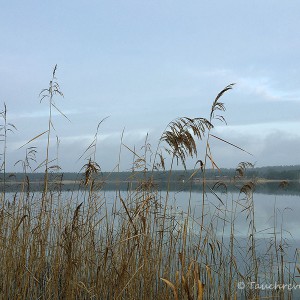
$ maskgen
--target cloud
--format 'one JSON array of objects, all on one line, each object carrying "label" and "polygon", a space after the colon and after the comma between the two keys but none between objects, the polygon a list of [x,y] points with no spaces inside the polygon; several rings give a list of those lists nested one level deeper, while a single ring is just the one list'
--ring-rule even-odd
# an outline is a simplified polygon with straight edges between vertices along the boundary
[{"label": "cloud", "polygon": [[286,132],[279,130],[266,136],[262,142],[263,146],[259,154],[259,155],[263,160],[265,165],[269,165],[273,164],[280,165],[287,165],[300,164],[299,150],[300,148],[300,135],[290,134]]},{"label": "cloud", "polygon": [[250,134],[257,137],[265,137],[265,136],[279,131],[286,135],[299,135],[300,122],[287,120],[284,122],[281,121],[279,122],[272,121],[268,122],[260,122],[252,124],[232,125],[220,126],[216,126],[215,129],[218,133],[232,134],[234,136],[237,134],[242,135],[246,135]]},{"label": "cloud", "polygon": [[[43,110],[33,111],[21,112],[17,112],[9,113],[9,118],[13,120],[17,119],[26,118],[24,119],[40,118],[44,118],[49,116],[49,110],[45,110],[47,109]],[[69,109],[64,111],[63,112],[67,117],[71,115],[80,114],[81,112],[81,111],[73,109]],[[57,116],[61,116],[61,114],[55,109],[53,109],[52,114],[53,117]]]},{"label": "cloud", "polygon": [[275,88],[275,84],[271,78],[265,77],[240,77],[238,81],[238,88],[240,92],[256,95],[267,101],[300,101],[300,90],[287,90]]},{"label": "cloud", "polygon": [[[235,89],[241,94],[254,95],[258,96],[263,99],[267,101],[285,101],[300,101],[300,89],[285,89],[278,86],[278,74],[274,75],[272,71],[270,70],[266,72],[258,69],[254,75],[252,70],[244,70],[241,72],[237,69],[220,68],[208,70],[199,70],[191,68],[187,68],[187,72],[190,76],[201,79],[201,81],[206,80],[209,78],[214,78],[214,80],[225,82],[228,84],[233,82],[236,83]],[[286,80],[281,78],[280,81],[284,83]],[[266,75],[260,75],[261,73]]]},{"label": "cloud", "polygon": [[249,161],[256,164],[257,166],[278,165],[295,165],[300,164],[300,158],[297,150],[300,148],[300,136],[298,129],[300,125],[299,122],[288,122],[286,123],[280,123],[258,124],[237,126],[217,127],[215,131],[215,135],[223,139],[240,147],[253,155],[253,157],[227,144],[217,140],[211,140],[211,149],[217,163],[219,162],[220,166],[229,167],[234,167],[241,161]]},{"label": "cloud", "polygon": [[[131,130],[127,130],[129,131],[124,130],[123,139],[125,140],[134,141],[138,141],[144,139],[149,131],[150,130],[144,129],[135,129]],[[88,140],[92,141],[94,139],[95,135],[87,134],[83,134],[85,135],[78,135],[63,137],[59,138],[65,142],[63,143],[71,143],[79,141]],[[97,139],[99,141],[113,140],[117,140],[120,141],[122,133],[121,131],[113,131],[115,132],[99,133]]]}]

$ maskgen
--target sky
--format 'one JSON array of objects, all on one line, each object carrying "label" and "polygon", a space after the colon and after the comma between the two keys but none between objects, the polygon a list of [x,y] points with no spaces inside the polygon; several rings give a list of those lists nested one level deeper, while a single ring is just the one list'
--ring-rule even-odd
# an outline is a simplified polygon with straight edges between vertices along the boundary
[{"label": "sky", "polygon": [[[99,122],[109,116],[99,127],[96,158],[103,171],[116,170],[121,148],[120,170],[129,170],[132,165],[133,155],[128,148],[142,156],[146,137],[154,154],[160,137],[170,121],[178,117],[200,117],[209,118],[210,108],[215,96],[228,84],[235,83],[235,87],[221,98],[227,108],[223,115],[228,125],[216,121],[212,133],[248,151],[250,155],[215,139],[210,140],[213,159],[219,167],[235,168],[240,161],[249,161],[258,166],[300,164],[300,32],[300,1],[255,0],[249,1],[154,0],[66,1],[0,1],[0,107],[7,106],[7,122],[14,124],[18,129],[8,133],[7,139],[6,168],[11,172],[22,170],[21,164],[14,165],[19,160],[24,160],[27,147],[37,147],[36,163],[32,162],[33,170],[45,159],[47,139],[46,134],[19,148],[48,128],[49,106],[45,98],[40,104],[39,92],[44,88],[48,88],[54,66],[58,65],[56,76],[65,97],[54,97],[55,105],[68,117],[69,121],[57,112],[53,114],[53,127],[50,143],[50,159],[56,159],[58,150],[58,163],[65,172],[78,172],[90,156],[88,152],[81,156],[92,142]],[[199,157],[188,160],[188,168],[193,168],[197,159],[204,160],[205,141],[198,141]],[[125,146],[120,147],[122,133]],[[60,141],[58,149],[56,135]]]}]

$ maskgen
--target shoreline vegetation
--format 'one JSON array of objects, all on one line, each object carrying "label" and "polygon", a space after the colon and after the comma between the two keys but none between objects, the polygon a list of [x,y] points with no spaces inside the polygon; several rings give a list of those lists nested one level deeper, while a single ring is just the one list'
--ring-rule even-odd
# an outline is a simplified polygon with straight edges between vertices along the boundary
[{"label": "shoreline vegetation", "polygon": [[[172,170],[172,174],[170,174],[166,171],[145,171],[130,171],[108,172],[103,172],[99,169],[94,179],[100,181],[113,183],[114,182],[137,182],[143,179],[151,179],[156,182],[165,182],[169,181],[178,182],[183,181],[187,182],[190,181],[194,183],[201,182],[201,170]],[[252,167],[254,168],[249,169],[242,179],[243,181],[254,180],[258,183],[267,183],[287,181],[288,182],[300,182],[300,165],[296,165],[292,166],[269,166],[258,168]],[[216,170],[214,169],[206,169],[206,181],[214,183],[219,181],[234,182],[236,173],[236,169],[221,169]],[[18,173],[6,173],[6,183],[20,183],[26,179],[31,182],[44,182],[45,174],[40,172],[28,173],[16,172]],[[68,172],[53,172],[49,174],[49,180],[52,181],[59,178],[64,182],[71,183],[75,183],[84,177],[84,173]],[[4,182],[0,173],[0,184]]]},{"label": "shoreline vegetation", "polygon": [[[115,181],[120,179],[125,180],[131,180],[132,174],[134,173],[135,178],[144,178],[145,175],[148,179],[151,175],[154,179],[167,180],[170,178],[175,181],[183,179],[185,180],[198,178],[202,177],[200,168],[197,170],[173,170],[171,175],[166,171],[146,171],[136,170],[130,171],[108,172],[103,172],[99,168],[97,176]],[[286,180],[291,181],[300,181],[300,165],[293,165],[289,166],[279,166],[251,167],[244,176],[244,179],[258,178],[262,180],[270,181],[274,181],[274,182]],[[206,180],[217,180],[234,178],[236,175],[236,168],[221,168],[217,169],[206,169]],[[17,173],[10,172],[6,172],[8,182],[16,180],[18,181],[23,180],[26,175],[30,181],[43,181],[45,176],[45,172],[15,172]],[[53,175],[62,177],[66,180],[70,180],[75,181],[84,176],[84,172],[61,172],[57,171],[52,173]],[[3,181],[0,174],[0,182]]]},{"label": "shoreline vegetation", "polygon": [[[130,183],[136,188],[145,181],[162,190],[167,190],[169,188],[173,190],[190,190],[202,189],[202,178],[192,170],[174,170],[172,174],[163,171],[149,172],[101,172],[92,175],[95,188],[99,190],[114,190],[118,188],[125,191]],[[239,178],[238,182],[245,184],[250,181],[255,183],[255,191],[272,194],[300,194],[300,181],[298,177],[300,172],[300,166],[282,166],[280,167],[274,167],[254,168],[246,173],[243,178]],[[44,187],[44,183],[45,173],[18,173],[14,174],[10,174],[6,180],[5,185],[6,192],[18,190],[20,186],[26,182],[26,186],[30,186],[36,191],[42,191]],[[77,188],[84,189],[85,185],[83,183],[85,177],[85,173],[74,173],[70,172],[64,173],[56,172],[48,174],[48,181],[49,185],[55,186],[64,191],[69,191]],[[228,169],[216,171],[208,169],[205,181],[209,185],[214,186],[220,184],[226,184],[228,190],[232,191],[240,189],[236,184],[235,169]],[[4,191],[4,184],[0,176],[0,191]],[[269,178],[260,177],[267,175]],[[261,169],[268,170],[263,172]]]},{"label": "shoreline vegetation", "polygon": [[[282,183],[287,186],[292,183],[300,184],[299,180],[272,179],[260,178],[255,178],[255,184],[260,185],[273,183],[277,183],[280,188]],[[140,180],[108,180],[94,179],[94,183],[98,185],[102,185],[125,184],[133,183],[138,184],[142,181]],[[157,186],[161,185],[162,186],[169,182],[172,183],[176,183],[180,184],[185,183],[184,179],[180,181],[176,180],[153,180],[150,182]],[[76,184],[80,185],[80,180],[71,180],[65,179],[67,180],[60,180],[59,183],[63,185],[76,185]],[[6,181],[7,186],[21,185],[25,181]],[[235,184],[235,179],[230,178],[222,179],[222,182],[228,184]],[[219,183],[221,181],[218,179],[206,179],[206,183],[215,184]],[[43,185],[45,181],[41,180],[35,180],[37,181],[32,181],[28,184],[34,184]],[[191,184],[196,185],[203,184],[198,179],[190,181]],[[246,178],[239,180],[239,183],[245,183],[250,181]],[[47,181],[50,183],[57,183],[56,179]],[[0,188],[4,184],[0,182]],[[189,187],[191,186],[186,186]]]},{"label": "shoreline vegetation", "polygon": [[[276,183],[280,184],[281,182],[294,183],[299,183],[299,181],[297,180],[272,179],[259,178],[256,178],[255,181],[256,184],[261,184]],[[104,181],[99,179],[99,180],[96,179],[93,181],[97,184],[109,184],[124,183],[122,184],[131,183],[140,183],[140,180],[106,180]],[[60,182],[63,184],[78,184],[79,182],[75,180],[61,180]],[[154,180],[153,183],[156,184],[164,183],[164,184],[168,182],[178,183],[178,181],[166,180],[167,181],[159,180]],[[6,184],[13,185],[15,185],[13,184],[19,185],[23,183],[23,181],[7,181]],[[220,180],[214,179],[206,179],[206,182],[209,183],[214,184],[220,182]],[[222,181],[228,184],[236,182],[234,180],[234,179],[229,178],[227,179],[223,179]],[[34,184],[42,184],[45,182],[43,181],[35,181],[30,183]],[[203,184],[197,180],[196,180],[191,183],[195,184]],[[248,180],[246,179],[242,179],[238,182],[247,182]],[[54,183],[55,183],[55,180],[51,181],[51,180],[48,181]],[[4,184],[0,183],[0,186]]]},{"label": "shoreline vegetation", "polygon": [[[57,152],[51,146],[55,134],[52,117],[53,109],[66,118],[58,108],[56,98],[63,96],[56,78],[57,65],[54,67],[49,86],[40,93],[40,102],[47,102],[50,117],[45,121],[47,129],[24,145],[25,159],[20,161],[24,173],[9,174],[6,169],[7,149],[7,135],[16,128],[8,121],[6,104],[1,114],[2,118],[2,190],[0,194],[0,299],[97,299],[118,300],[153,299],[157,300],[252,299],[292,299],[299,292],[295,289],[255,289],[252,284],[267,283],[282,287],[286,284],[297,286],[300,274],[299,251],[287,238],[298,239],[287,234],[284,228],[284,211],[270,210],[271,227],[257,232],[254,200],[258,187],[256,178],[266,178],[277,181],[269,184],[281,185],[283,190],[293,184],[287,173],[280,173],[280,178],[271,178],[253,173],[253,163],[242,161],[230,175],[222,171],[222,177],[210,177],[211,168],[218,174],[218,163],[214,161],[210,140],[217,138],[213,133],[215,121],[226,123],[223,114],[226,106],[220,100],[224,94],[233,88],[233,84],[228,85],[216,97],[212,104],[208,119],[183,117],[171,121],[162,134],[155,151],[151,151],[146,138],[144,147],[138,151],[131,149],[133,159],[131,172],[102,173],[97,160],[97,140],[100,126],[104,119],[98,125],[94,139],[83,155],[86,162],[80,174],[75,174],[73,179],[59,171]],[[170,195],[174,188],[185,186],[190,193],[194,191],[193,185],[197,187],[199,205],[194,206],[189,195],[186,199],[188,209],[184,211],[177,207]],[[36,148],[33,143],[42,136],[46,137],[43,162],[38,163],[35,156]],[[108,199],[101,183],[114,179],[114,196]],[[187,158],[195,159],[195,170],[181,173],[174,169],[179,165],[186,169]],[[77,182],[83,189],[73,188],[70,193],[62,194],[65,181]],[[32,163],[44,169],[43,173],[32,173]],[[239,192],[235,194],[230,191],[229,177]],[[123,148],[128,148],[121,139],[118,172]],[[295,166],[288,171],[299,176],[299,167]],[[205,155],[199,160],[198,147],[203,147]],[[238,146],[221,139],[239,151],[248,152]],[[17,190],[10,194],[9,185],[14,183]],[[41,183],[41,190],[35,190],[34,181]],[[126,181],[126,189],[124,194],[121,185],[121,181]],[[159,186],[155,181],[163,181],[165,186]],[[238,226],[242,220],[244,230]],[[165,157],[169,158],[170,163],[166,164]]]}]

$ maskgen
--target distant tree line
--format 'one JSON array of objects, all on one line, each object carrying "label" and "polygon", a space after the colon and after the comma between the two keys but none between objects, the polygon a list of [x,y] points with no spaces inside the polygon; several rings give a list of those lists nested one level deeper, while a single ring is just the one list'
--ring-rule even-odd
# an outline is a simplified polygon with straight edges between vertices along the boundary
[{"label": "distant tree line", "polygon": [[[198,170],[174,170],[171,172],[162,171],[134,172],[129,171],[125,172],[100,172],[94,175],[95,179],[107,182],[138,182],[144,180],[149,180],[150,178],[155,181],[186,181],[192,177],[195,180],[202,178],[202,173],[200,169]],[[247,169],[245,173],[245,178],[251,179],[254,178],[261,178],[273,180],[299,180],[300,174],[300,165],[296,165],[292,166],[271,166]],[[28,179],[31,182],[42,182],[44,179],[44,173],[30,173],[26,174],[22,173],[15,173],[13,174],[7,174],[6,181],[9,182],[21,182]],[[219,170],[213,169],[207,169],[205,175],[207,179],[211,179],[220,180],[228,178],[233,178],[236,174],[236,169],[230,168],[223,168]],[[84,173],[77,173],[67,172],[65,173],[51,173],[49,179],[55,181],[55,180],[72,181],[78,181],[78,182],[84,178]],[[3,182],[3,174],[0,174],[1,181]]]}]

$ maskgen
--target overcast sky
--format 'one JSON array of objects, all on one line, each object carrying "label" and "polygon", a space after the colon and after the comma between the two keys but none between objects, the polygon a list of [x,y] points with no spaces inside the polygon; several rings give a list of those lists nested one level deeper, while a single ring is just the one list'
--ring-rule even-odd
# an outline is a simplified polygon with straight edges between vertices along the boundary
[{"label": "overcast sky", "polygon": [[[104,171],[111,171],[117,164],[121,133],[125,127],[123,143],[140,153],[147,133],[153,150],[166,126],[172,119],[182,116],[195,117],[209,117],[210,106],[217,93],[230,83],[236,83],[235,87],[222,98],[227,109],[224,115],[229,125],[215,124],[214,134],[252,152],[251,156],[218,141],[212,141],[212,153],[219,167],[235,167],[241,161],[250,161],[259,166],[300,164],[300,32],[300,1],[255,0],[247,1],[156,0],[64,1],[0,1],[0,105],[6,102],[8,122],[13,123],[18,130],[8,136],[7,154],[9,171],[20,170],[13,164],[25,156],[26,147],[18,148],[47,129],[48,101],[39,102],[39,92],[48,86],[54,64],[58,65],[57,78],[65,98],[55,98],[56,105],[67,115],[71,122],[58,114],[54,115],[53,121],[56,131],[52,136],[51,158],[55,158],[55,136],[59,136],[59,163],[64,171],[79,171],[85,160],[78,158],[92,141],[98,122],[106,116],[110,116],[100,127],[97,149],[97,161]],[[27,145],[37,147],[39,164],[45,156],[46,135]],[[128,170],[133,156],[129,150],[123,147],[121,169]],[[195,159],[188,166],[194,167]]]}]

